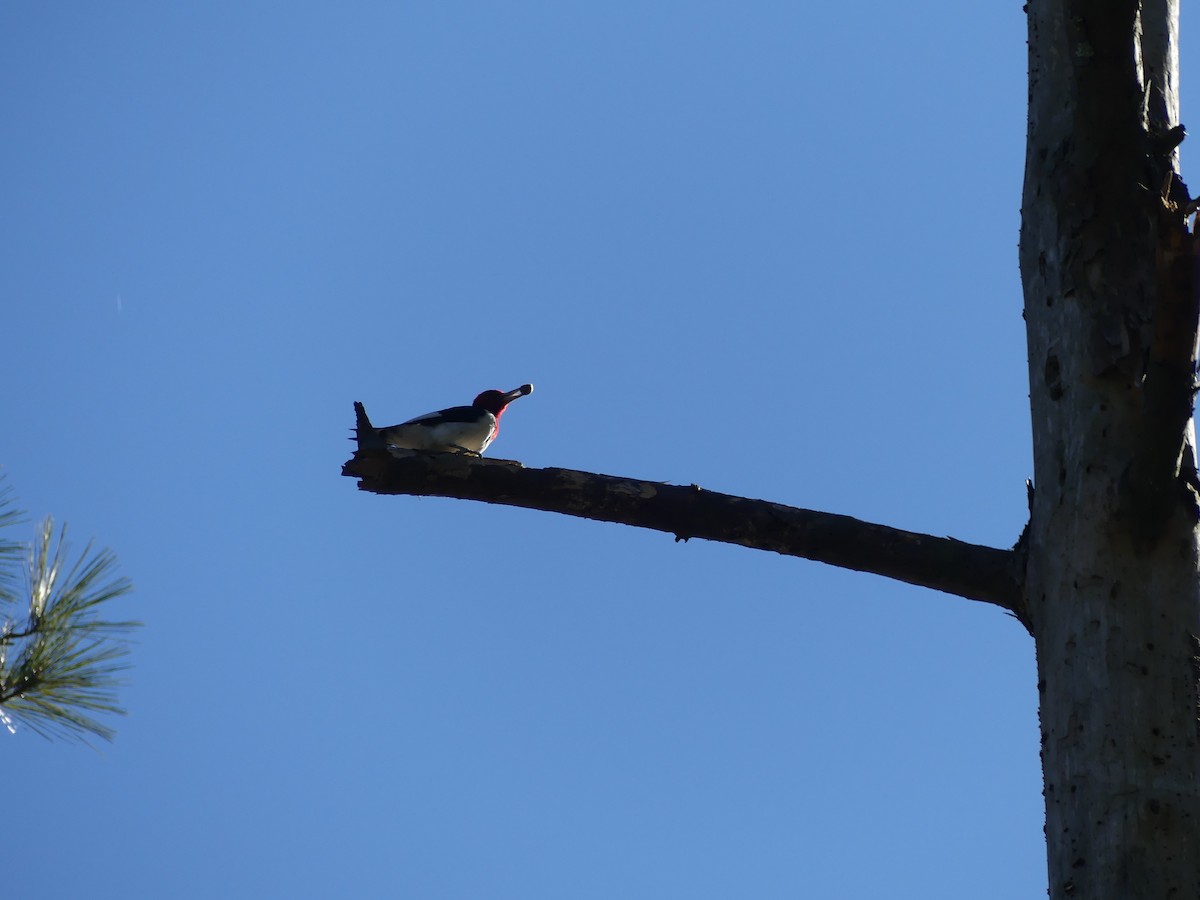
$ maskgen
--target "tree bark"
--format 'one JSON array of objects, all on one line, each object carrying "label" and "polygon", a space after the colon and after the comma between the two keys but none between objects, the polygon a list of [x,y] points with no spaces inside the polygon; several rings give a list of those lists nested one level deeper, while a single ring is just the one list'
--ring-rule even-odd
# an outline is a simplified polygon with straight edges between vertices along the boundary
[{"label": "tree bark", "polygon": [[1177,175],[1177,3],[1128,0],[1031,0],[1029,7],[1029,118],[1020,257],[1028,338],[1035,480],[1025,586],[1038,660],[1050,897],[1091,899],[1200,898],[1200,786],[1198,774],[1196,635],[1200,633],[1197,513],[1191,450],[1186,444],[1194,387],[1197,304],[1195,243],[1186,226],[1187,191]]}]

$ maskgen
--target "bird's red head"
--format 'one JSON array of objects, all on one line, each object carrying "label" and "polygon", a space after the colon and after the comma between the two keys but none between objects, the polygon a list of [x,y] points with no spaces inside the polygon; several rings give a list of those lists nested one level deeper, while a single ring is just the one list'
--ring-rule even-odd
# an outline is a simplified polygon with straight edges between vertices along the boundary
[{"label": "bird's red head", "polygon": [[498,419],[509,403],[518,398],[533,393],[533,384],[525,384],[509,392],[503,392],[496,390],[490,390],[480,393],[471,404],[474,408],[488,411]]}]

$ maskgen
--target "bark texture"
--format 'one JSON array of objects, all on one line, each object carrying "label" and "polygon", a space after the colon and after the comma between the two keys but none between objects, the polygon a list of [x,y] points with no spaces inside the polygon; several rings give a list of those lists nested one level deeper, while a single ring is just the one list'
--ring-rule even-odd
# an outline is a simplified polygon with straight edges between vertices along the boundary
[{"label": "bark texture", "polygon": [[696,485],[680,486],[557,468],[528,469],[513,461],[480,458],[458,454],[379,450],[368,447],[359,450],[343,469],[343,474],[360,478],[359,489],[377,493],[455,497],[523,507],[659,530],[684,540],[696,537],[796,556],[880,575],[1001,606],[1024,620],[1017,574],[1019,553],[868,523],[847,516],[802,509],[705,490]]},{"label": "bark texture", "polygon": [[1194,390],[1197,303],[1195,243],[1186,225],[1187,191],[1175,172],[1178,129],[1176,2],[1033,0],[1029,4],[1029,123],[1020,256],[1028,337],[1036,489],[1029,532],[1026,598],[1037,648],[1051,898],[1200,898],[1200,782],[1198,776],[1196,636],[1200,631],[1197,524],[1192,455],[1186,443]]}]

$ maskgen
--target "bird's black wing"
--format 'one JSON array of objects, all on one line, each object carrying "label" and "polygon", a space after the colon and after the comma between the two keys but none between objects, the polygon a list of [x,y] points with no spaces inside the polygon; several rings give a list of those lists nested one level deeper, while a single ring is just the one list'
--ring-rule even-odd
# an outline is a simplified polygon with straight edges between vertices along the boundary
[{"label": "bird's black wing", "polygon": [[422,415],[407,421],[401,424],[414,424],[431,426],[446,422],[458,422],[467,423],[479,420],[481,411],[472,406],[457,406]]}]

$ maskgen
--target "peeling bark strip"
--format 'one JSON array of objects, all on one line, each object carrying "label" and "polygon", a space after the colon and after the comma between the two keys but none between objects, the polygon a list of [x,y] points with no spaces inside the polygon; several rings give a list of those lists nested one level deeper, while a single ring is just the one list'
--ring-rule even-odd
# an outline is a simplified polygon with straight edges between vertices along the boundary
[{"label": "peeling bark strip", "polygon": [[359,489],[375,493],[449,497],[509,505],[658,530],[684,540],[694,537],[780,553],[874,574],[1001,606],[1022,618],[1014,552],[872,524],[841,515],[819,512],[704,490],[695,485],[679,486],[558,468],[529,469],[515,462],[449,454],[361,450],[343,467],[343,475],[360,478]]},{"label": "peeling bark strip", "polygon": [[[1191,450],[1184,447],[1196,388],[1196,341],[1200,311],[1200,288],[1197,283],[1197,238],[1187,227],[1186,218],[1193,208],[1186,185],[1173,173],[1168,174],[1162,193],[1158,219],[1157,284],[1142,389],[1141,440],[1134,449],[1123,487],[1123,502],[1143,542],[1159,539],[1178,496],[1187,498],[1191,473]],[[1168,143],[1167,155],[1174,150],[1174,143]]]}]

